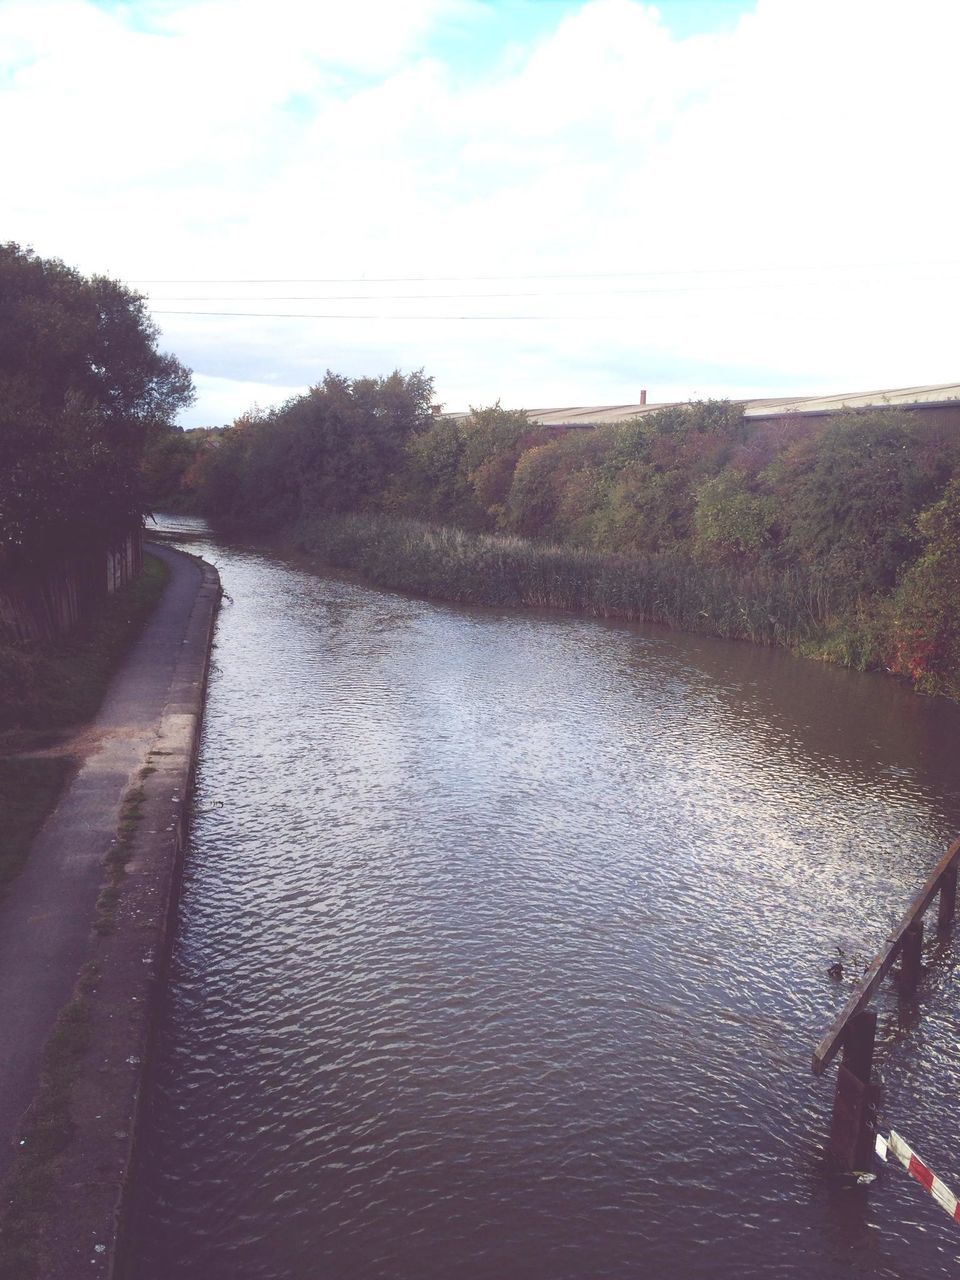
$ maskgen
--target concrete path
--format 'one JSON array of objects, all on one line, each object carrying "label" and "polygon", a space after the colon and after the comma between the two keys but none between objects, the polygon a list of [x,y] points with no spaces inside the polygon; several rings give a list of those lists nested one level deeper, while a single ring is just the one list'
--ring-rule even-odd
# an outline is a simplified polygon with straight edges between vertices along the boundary
[{"label": "concrete path", "polygon": [[168,563],[172,577],[157,609],[111,683],[100,712],[82,735],[88,750],[78,771],[36,839],[26,866],[0,905],[0,1178],[6,1173],[15,1150],[13,1142],[20,1118],[34,1096],[42,1051],[60,1009],[70,999],[80,969],[88,958],[96,904],[104,879],[104,860],[116,835],[124,792],[136,781],[155,742],[162,713],[170,698],[174,672],[203,579],[200,566],[190,556],[151,544],[148,550]]}]

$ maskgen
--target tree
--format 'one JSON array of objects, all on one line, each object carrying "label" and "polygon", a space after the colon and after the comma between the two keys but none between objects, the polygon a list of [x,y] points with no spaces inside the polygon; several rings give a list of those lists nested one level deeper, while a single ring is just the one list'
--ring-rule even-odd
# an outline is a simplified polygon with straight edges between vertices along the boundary
[{"label": "tree", "polygon": [[481,528],[486,522],[487,513],[479,504],[467,470],[465,435],[460,422],[453,417],[435,417],[429,426],[408,439],[402,469],[391,482],[384,503],[385,508],[394,513],[454,524],[471,529]]},{"label": "tree", "polygon": [[66,548],[125,526],[142,516],[144,508],[137,467],[150,429],[172,419],[193,397],[190,373],[176,358],[157,349],[158,330],[147,313],[143,297],[117,282],[97,275],[89,279],[55,259],[46,260],[11,243],[0,245],[0,561],[8,564],[52,558]]},{"label": "tree", "polygon": [[465,448],[465,460],[470,482],[479,505],[486,513],[488,523],[494,527],[505,524],[507,503],[516,465],[525,450],[547,442],[549,434],[532,425],[523,410],[507,411],[498,402],[483,409],[472,407],[462,426]]},{"label": "tree", "polygon": [[327,371],[323,381],[279,412],[278,423],[296,433],[298,444],[298,468],[301,481],[301,514],[321,514],[365,509],[375,505],[391,478],[402,468],[407,440],[431,424],[432,380],[421,370],[405,376],[397,370],[387,377],[350,379]]},{"label": "tree", "polygon": [[770,496],[756,494],[749,489],[744,473],[729,467],[703,482],[696,491],[696,507],[694,518],[696,550],[706,558],[741,560],[756,556],[771,540],[771,530],[776,518],[775,502]]},{"label": "tree", "polygon": [[211,428],[199,428],[186,431],[182,427],[158,422],[148,429],[140,464],[140,472],[145,500],[154,511],[159,507],[179,509],[190,503],[191,497],[188,487],[189,477],[201,451],[210,435]]},{"label": "tree", "polygon": [[199,507],[215,518],[267,530],[293,524],[302,517],[376,509],[404,464],[408,442],[431,425],[432,381],[420,371],[406,376],[397,371],[385,378],[349,379],[328,371],[321,382],[273,411],[248,415],[208,443],[190,477],[197,486]]},{"label": "tree", "polygon": [[776,496],[781,499],[787,552],[816,565],[860,591],[888,591],[895,585],[899,572],[918,552],[915,516],[935,495],[936,475],[919,467],[912,420],[889,410],[855,411],[830,423],[821,435],[800,443],[772,468]]},{"label": "tree", "polygon": [[920,514],[916,522],[918,532],[923,541],[923,552],[904,574],[895,596],[894,651],[892,663],[894,670],[911,677],[922,691],[960,697],[960,479],[960,475],[951,481],[940,500]]},{"label": "tree", "polygon": [[508,515],[510,528],[526,536],[592,545],[592,516],[603,496],[599,479],[609,454],[611,437],[609,429],[595,429],[572,429],[549,443],[525,450],[517,463],[509,496]]}]

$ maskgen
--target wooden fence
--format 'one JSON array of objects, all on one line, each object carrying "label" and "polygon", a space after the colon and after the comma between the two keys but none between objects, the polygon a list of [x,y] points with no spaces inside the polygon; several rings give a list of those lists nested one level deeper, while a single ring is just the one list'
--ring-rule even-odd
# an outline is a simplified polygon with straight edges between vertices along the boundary
[{"label": "wooden fence", "polygon": [[844,1052],[838,1072],[829,1147],[833,1160],[844,1170],[869,1169],[872,1157],[879,1086],[871,1079],[877,1018],[876,1012],[868,1008],[871,997],[899,958],[900,967],[896,974],[902,994],[913,994],[922,974],[923,916],[935,897],[939,896],[937,926],[941,936],[949,932],[955,919],[960,848],[960,839],[951,846],[938,863],[839,1014],[828,1032],[814,1050],[812,1062],[813,1073],[820,1076],[840,1049]]},{"label": "wooden fence", "polygon": [[77,551],[42,569],[10,575],[0,580],[0,639],[9,642],[32,642],[49,640],[68,632],[86,617],[95,612],[106,596],[137,576],[142,567],[142,529],[136,527],[112,539],[106,539],[98,546]]}]

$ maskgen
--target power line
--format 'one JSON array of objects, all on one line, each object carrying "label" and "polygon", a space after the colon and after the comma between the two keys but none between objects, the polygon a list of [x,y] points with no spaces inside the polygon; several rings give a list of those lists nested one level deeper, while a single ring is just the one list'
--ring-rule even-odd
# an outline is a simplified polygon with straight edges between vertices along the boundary
[{"label": "power line", "polygon": [[[177,295],[153,298],[157,302],[219,302],[334,301],[485,300],[576,297],[605,297],[634,296],[653,293],[688,292],[704,292],[694,286],[673,289],[666,288],[627,290],[536,291],[516,292],[456,293],[366,294],[332,295],[274,295],[232,296],[228,295],[198,296]],[[714,290],[719,294],[727,290]]]},{"label": "power line", "polygon": [[[699,294],[703,300],[712,296],[720,303],[734,291],[742,292],[780,290],[787,295],[788,287],[766,284],[741,284],[720,288],[685,287],[626,290],[484,293],[305,295],[266,295],[241,297],[225,295],[203,296],[173,296],[157,298],[153,302],[282,302],[403,301],[451,301],[478,300],[602,298],[610,299],[651,295],[661,296]],[[638,313],[600,314],[583,311],[576,314],[548,313],[538,314],[419,314],[382,312],[372,313],[298,313],[251,312],[234,310],[178,309],[159,308],[150,304],[153,315],[259,318],[288,318],[334,320],[456,320],[460,321],[513,320],[582,320],[671,319],[671,314],[642,315]],[[871,285],[863,282],[851,283],[847,287],[862,292],[890,287],[886,282],[878,281]],[[805,289],[823,289],[820,285],[811,282],[799,287]],[[939,277],[938,284],[952,277]],[[797,284],[789,287],[795,293]]]},{"label": "power line", "polygon": [[[619,297],[699,293],[723,297],[734,291],[750,292],[783,289],[824,289],[824,284],[814,281],[786,283],[769,282],[744,282],[717,287],[709,286],[662,286],[638,289],[568,290],[543,291],[539,290],[515,292],[370,294],[322,295],[175,295],[155,297],[151,300],[159,303],[180,302],[223,302],[386,301],[484,300]],[[846,287],[862,290],[871,286],[861,281],[850,281]],[[888,288],[889,281],[872,281],[873,287]],[[957,277],[941,275],[937,277],[936,284]]]},{"label": "power line", "polygon": [[370,320],[465,321],[576,320],[622,320],[629,318],[622,315],[559,315],[555,314],[529,315],[428,315],[356,313],[256,313],[232,311],[170,310],[151,310],[153,315],[159,315],[255,318],[301,318],[331,320]]},{"label": "power line", "polygon": [[678,269],[666,268],[638,272],[520,273],[484,274],[331,277],[265,278],[162,278],[126,277],[133,283],[144,285],[171,284],[215,285],[219,284],[264,285],[446,283],[489,281],[628,279],[644,279],[662,276],[692,276],[787,272],[803,272],[928,269],[960,266],[959,260],[908,262],[833,263],[689,268]]}]

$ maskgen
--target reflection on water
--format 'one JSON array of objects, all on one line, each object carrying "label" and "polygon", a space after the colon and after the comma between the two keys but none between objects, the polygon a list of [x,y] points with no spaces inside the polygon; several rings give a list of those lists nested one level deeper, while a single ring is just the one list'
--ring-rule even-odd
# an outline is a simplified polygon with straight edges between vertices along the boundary
[{"label": "reflection on water", "polygon": [[[180,926],[140,1169],[132,1276],[140,1280],[470,1280],[609,1277],[948,1277],[960,1266],[960,1235],[940,1208],[895,1169],[868,1190],[825,1176],[820,1159],[833,1086],[809,1075],[809,1056],[857,974],[960,824],[955,708],[913,696],[899,686],[733,643],[566,617],[437,606],[302,572],[247,550],[209,543],[201,526],[181,520],[179,535],[218,565],[229,597],[219,625]],[[960,1156],[954,1144],[957,964],[949,949],[938,957],[914,1009],[880,997],[885,1113],[951,1185],[960,1186]],[[826,977],[839,945],[850,959],[844,985]]]}]

